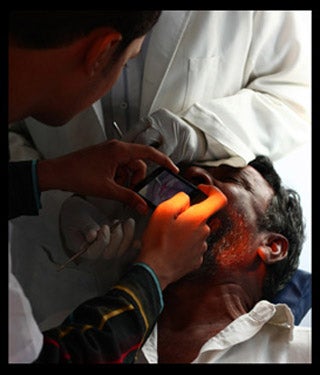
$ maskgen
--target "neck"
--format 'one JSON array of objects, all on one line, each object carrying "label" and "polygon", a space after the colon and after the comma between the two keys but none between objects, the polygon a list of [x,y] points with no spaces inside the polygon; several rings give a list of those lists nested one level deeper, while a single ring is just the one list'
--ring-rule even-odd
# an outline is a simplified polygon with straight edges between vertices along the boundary
[{"label": "neck", "polygon": [[249,295],[243,285],[233,282],[217,283],[213,281],[193,280],[183,280],[178,283],[170,285],[164,292],[164,296],[165,308],[160,321],[162,325],[171,326],[175,329],[184,329],[193,325],[197,326],[202,325],[211,326],[216,333],[223,329],[228,324],[240,316],[248,312],[258,300],[254,295]]},{"label": "neck", "polygon": [[70,54],[75,53],[73,49],[67,47],[52,49],[32,49],[18,47],[9,41],[9,114],[9,122],[18,121],[30,116],[34,116],[47,110],[47,103],[53,106],[54,101],[58,101],[60,87],[62,82],[66,81],[68,74],[63,72],[68,72],[69,65],[75,61],[70,59]]},{"label": "neck", "polygon": [[164,293],[164,298],[165,308],[162,313],[158,322],[158,359],[159,363],[190,363],[196,358],[201,348],[206,342],[217,334],[238,317],[248,312],[254,304],[256,300],[246,292],[247,288],[242,286],[242,284],[231,281],[216,283],[212,280],[186,280],[184,279],[167,287]]}]

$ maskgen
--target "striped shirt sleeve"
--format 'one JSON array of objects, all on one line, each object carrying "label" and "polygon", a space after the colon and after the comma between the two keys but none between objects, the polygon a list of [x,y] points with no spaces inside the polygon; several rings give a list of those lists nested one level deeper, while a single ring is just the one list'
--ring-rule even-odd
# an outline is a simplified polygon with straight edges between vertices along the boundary
[{"label": "striped shirt sleeve", "polygon": [[44,332],[44,345],[36,363],[133,363],[137,352],[151,332],[157,319],[163,308],[162,295],[157,279],[153,272],[142,264],[133,265],[124,277],[102,297],[97,297],[83,303],[58,327]]}]

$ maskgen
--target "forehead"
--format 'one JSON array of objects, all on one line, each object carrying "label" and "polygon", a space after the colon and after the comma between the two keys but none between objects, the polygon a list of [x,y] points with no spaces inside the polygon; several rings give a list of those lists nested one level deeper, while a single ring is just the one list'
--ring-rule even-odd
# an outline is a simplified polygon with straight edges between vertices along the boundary
[{"label": "forehead", "polygon": [[267,198],[271,198],[271,197],[274,193],[273,189],[269,183],[256,169],[251,166],[246,166],[248,167],[243,168],[242,172],[244,177],[245,177],[250,184],[256,195],[258,195],[262,194],[263,196],[267,196]]},{"label": "forehead", "polygon": [[268,184],[268,183],[264,178],[256,169],[249,165],[246,166],[241,168],[234,167],[227,165],[221,165],[217,167],[205,167],[206,170],[214,177],[225,176],[229,176],[240,175],[247,179],[248,180],[264,182],[264,183]]}]

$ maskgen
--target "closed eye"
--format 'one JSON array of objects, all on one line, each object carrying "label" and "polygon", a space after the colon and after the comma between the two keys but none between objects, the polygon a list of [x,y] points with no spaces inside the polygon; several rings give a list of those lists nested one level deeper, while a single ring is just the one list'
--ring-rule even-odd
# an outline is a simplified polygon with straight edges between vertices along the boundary
[{"label": "closed eye", "polygon": [[221,178],[220,179],[221,182],[233,183],[243,187],[247,190],[251,192],[253,191],[251,184],[245,179],[244,178],[240,178],[238,179],[234,177],[230,176],[225,176]]},{"label": "closed eye", "polygon": [[240,181],[233,177],[229,176],[223,176],[225,177],[221,177],[218,179],[222,182],[228,182],[233,183],[240,184]]}]

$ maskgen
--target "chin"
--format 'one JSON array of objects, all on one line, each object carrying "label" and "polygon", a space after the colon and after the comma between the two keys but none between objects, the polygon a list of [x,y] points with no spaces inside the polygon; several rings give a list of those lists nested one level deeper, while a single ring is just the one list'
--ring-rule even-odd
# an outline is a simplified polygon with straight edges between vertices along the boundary
[{"label": "chin", "polygon": [[71,120],[74,116],[62,116],[64,117],[53,115],[54,116],[42,115],[41,114],[39,115],[30,116],[32,117],[36,120],[51,127],[60,127],[64,125]]},{"label": "chin", "polygon": [[179,280],[185,280],[192,281],[200,279],[207,279],[215,275],[217,267],[215,256],[212,250],[212,248],[208,248],[208,250],[204,253],[204,257],[202,265],[197,269],[187,274]]}]

